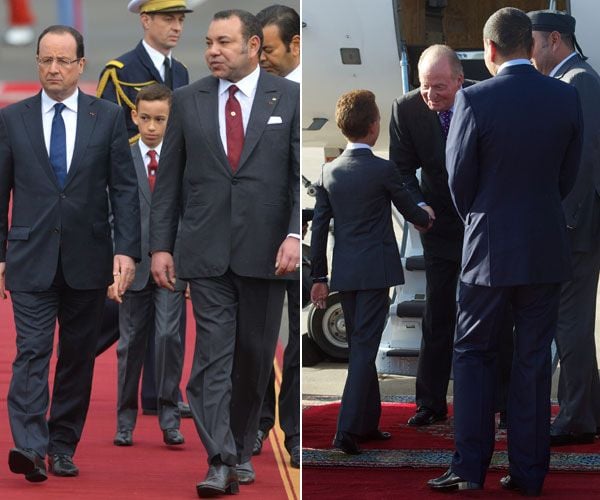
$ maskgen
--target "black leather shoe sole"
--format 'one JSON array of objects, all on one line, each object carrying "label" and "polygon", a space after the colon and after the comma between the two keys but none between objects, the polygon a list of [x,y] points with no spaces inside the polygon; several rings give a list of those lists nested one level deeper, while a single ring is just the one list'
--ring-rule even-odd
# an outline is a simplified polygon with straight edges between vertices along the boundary
[{"label": "black leather shoe sole", "polygon": [[464,490],[477,490],[482,489],[482,484],[474,482],[471,482],[464,480],[455,474],[450,469],[441,476],[428,481],[427,484],[430,488],[441,491]]},{"label": "black leather shoe sole", "polygon": [[231,495],[239,493],[239,485],[236,481],[227,485],[225,489],[217,487],[213,485],[200,483],[196,487],[197,491],[197,495],[201,498],[209,498],[219,496],[226,494],[230,494]]},{"label": "black leather shoe sole", "polygon": [[25,475],[25,479],[30,482],[42,482],[47,480],[47,473],[43,464],[36,465],[34,457],[23,451],[18,449],[11,449],[9,452],[9,457],[8,461],[11,472]]}]

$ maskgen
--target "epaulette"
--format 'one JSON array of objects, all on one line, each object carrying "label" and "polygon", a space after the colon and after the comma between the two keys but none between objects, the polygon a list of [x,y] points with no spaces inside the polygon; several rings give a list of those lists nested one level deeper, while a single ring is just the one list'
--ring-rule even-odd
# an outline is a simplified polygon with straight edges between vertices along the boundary
[{"label": "epaulette", "polygon": [[115,67],[119,69],[122,69],[125,65],[124,63],[120,61],[115,59],[116,60],[111,60],[106,63],[105,67]]},{"label": "epaulette", "polygon": [[154,79],[147,82],[131,83],[120,81],[117,75],[117,65],[111,65],[112,62],[117,63],[123,66],[123,64],[116,60],[107,62],[106,68],[103,73],[98,84],[96,95],[97,97],[101,97],[106,87],[109,80],[110,80],[115,88],[115,92],[117,100],[117,104],[122,105],[124,102],[131,110],[135,109],[135,103],[127,97],[122,87],[134,87],[137,92],[142,87],[157,83]]},{"label": "epaulette", "polygon": [[129,138],[129,142],[130,146],[134,144],[140,140],[141,134],[139,133],[133,136],[134,137]]}]

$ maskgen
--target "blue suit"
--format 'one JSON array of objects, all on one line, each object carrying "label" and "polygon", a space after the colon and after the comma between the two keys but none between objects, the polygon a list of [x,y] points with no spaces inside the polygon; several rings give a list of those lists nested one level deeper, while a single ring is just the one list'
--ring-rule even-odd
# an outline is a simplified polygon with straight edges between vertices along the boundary
[{"label": "blue suit", "polygon": [[311,251],[312,277],[323,277],[328,275],[326,253],[329,222],[333,217],[335,242],[333,254],[331,289],[340,291],[350,352],[348,373],[338,420],[338,431],[360,437],[377,431],[381,410],[380,395],[375,360],[389,308],[389,287],[405,282],[392,224],[391,201],[407,220],[421,226],[427,226],[430,216],[417,206],[401,179],[400,173],[393,163],[377,157],[368,149],[346,150],[334,161],[323,168],[321,183],[318,189],[312,228]]},{"label": "blue suit", "polygon": [[531,65],[515,65],[503,69],[496,77],[463,90],[456,95],[454,116],[447,141],[446,159],[452,199],[465,226],[456,342],[454,352],[455,453],[451,467],[453,472],[468,481],[483,483],[494,446],[494,392],[498,343],[498,320],[508,303],[512,306],[515,324],[515,347],[507,411],[510,475],[524,489],[540,490],[548,470],[551,378],[550,345],[555,332],[561,282],[571,277],[570,253],[562,202],[574,184],[581,152],[582,116],[577,92],[574,88],[540,74]]},{"label": "blue suit", "polygon": [[[97,93],[98,96],[121,105],[124,110],[130,143],[137,141],[138,129],[131,119],[131,110],[135,108],[135,102],[138,91],[143,87],[155,83],[164,83],[164,82],[143,45],[141,40],[134,49],[113,60],[109,61],[100,76]],[[183,64],[172,58],[173,90],[186,85],[190,82],[187,69]]]}]

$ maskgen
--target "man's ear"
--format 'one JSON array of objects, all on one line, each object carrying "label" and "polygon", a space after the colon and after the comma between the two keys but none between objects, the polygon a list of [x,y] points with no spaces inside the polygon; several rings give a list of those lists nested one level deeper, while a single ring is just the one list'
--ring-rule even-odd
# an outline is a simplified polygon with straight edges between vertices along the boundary
[{"label": "man's ear", "polygon": [[294,35],[290,43],[290,50],[293,56],[299,58],[300,56],[300,36],[298,35]]},{"label": "man's ear", "polygon": [[132,120],[135,124],[137,127],[138,123],[138,115],[137,110],[133,109],[131,111],[131,116]]}]

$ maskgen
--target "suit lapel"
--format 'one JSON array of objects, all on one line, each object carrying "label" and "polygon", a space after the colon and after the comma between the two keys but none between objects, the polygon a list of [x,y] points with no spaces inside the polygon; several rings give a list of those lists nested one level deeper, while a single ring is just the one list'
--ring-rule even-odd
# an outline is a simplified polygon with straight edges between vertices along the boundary
[{"label": "suit lapel", "polygon": [[219,125],[218,94],[218,78],[209,78],[206,85],[201,86],[195,96],[197,115],[200,118],[197,123],[202,132],[207,137],[206,145],[212,152],[215,157],[219,159],[222,166],[230,173],[232,173],[220,136]]},{"label": "suit lapel", "polygon": [[156,82],[165,84],[154,64],[148,53],[144,47],[141,40],[136,47],[136,52],[139,58],[142,63],[151,74],[156,81]]},{"label": "suit lapel", "polygon": [[566,61],[559,67],[554,76],[554,77],[558,79],[562,79],[566,73],[576,66],[580,64],[581,60],[578,54],[572,57]]},{"label": "suit lapel", "polygon": [[132,156],[135,168],[138,181],[139,190],[143,197],[150,206],[151,203],[151,195],[149,183],[145,165],[141,153],[138,142],[131,146]]},{"label": "suit lapel", "polygon": [[76,134],[73,155],[65,183],[65,187],[69,184],[70,180],[74,177],[79,169],[97,120],[97,113],[94,106],[96,99],[85,94],[80,91],[78,101],[77,124]]},{"label": "suit lapel", "polygon": [[266,126],[269,118],[273,113],[278,103],[282,93],[277,89],[270,87],[265,82],[265,73],[261,70],[249,120],[246,131],[243,148],[238,169],[243,168],[245,162],[250,156],[259,141]]},{"label": "suit lapel", "polygon": [[23,119],[27,134],[30,139],[31,146],[40,164],[52,182],[59,188],[57,180],[49,160],[49,154],[46,149],[43,128],[41,111],[41,91],[25,104],[26,108],[23,112]]}]

